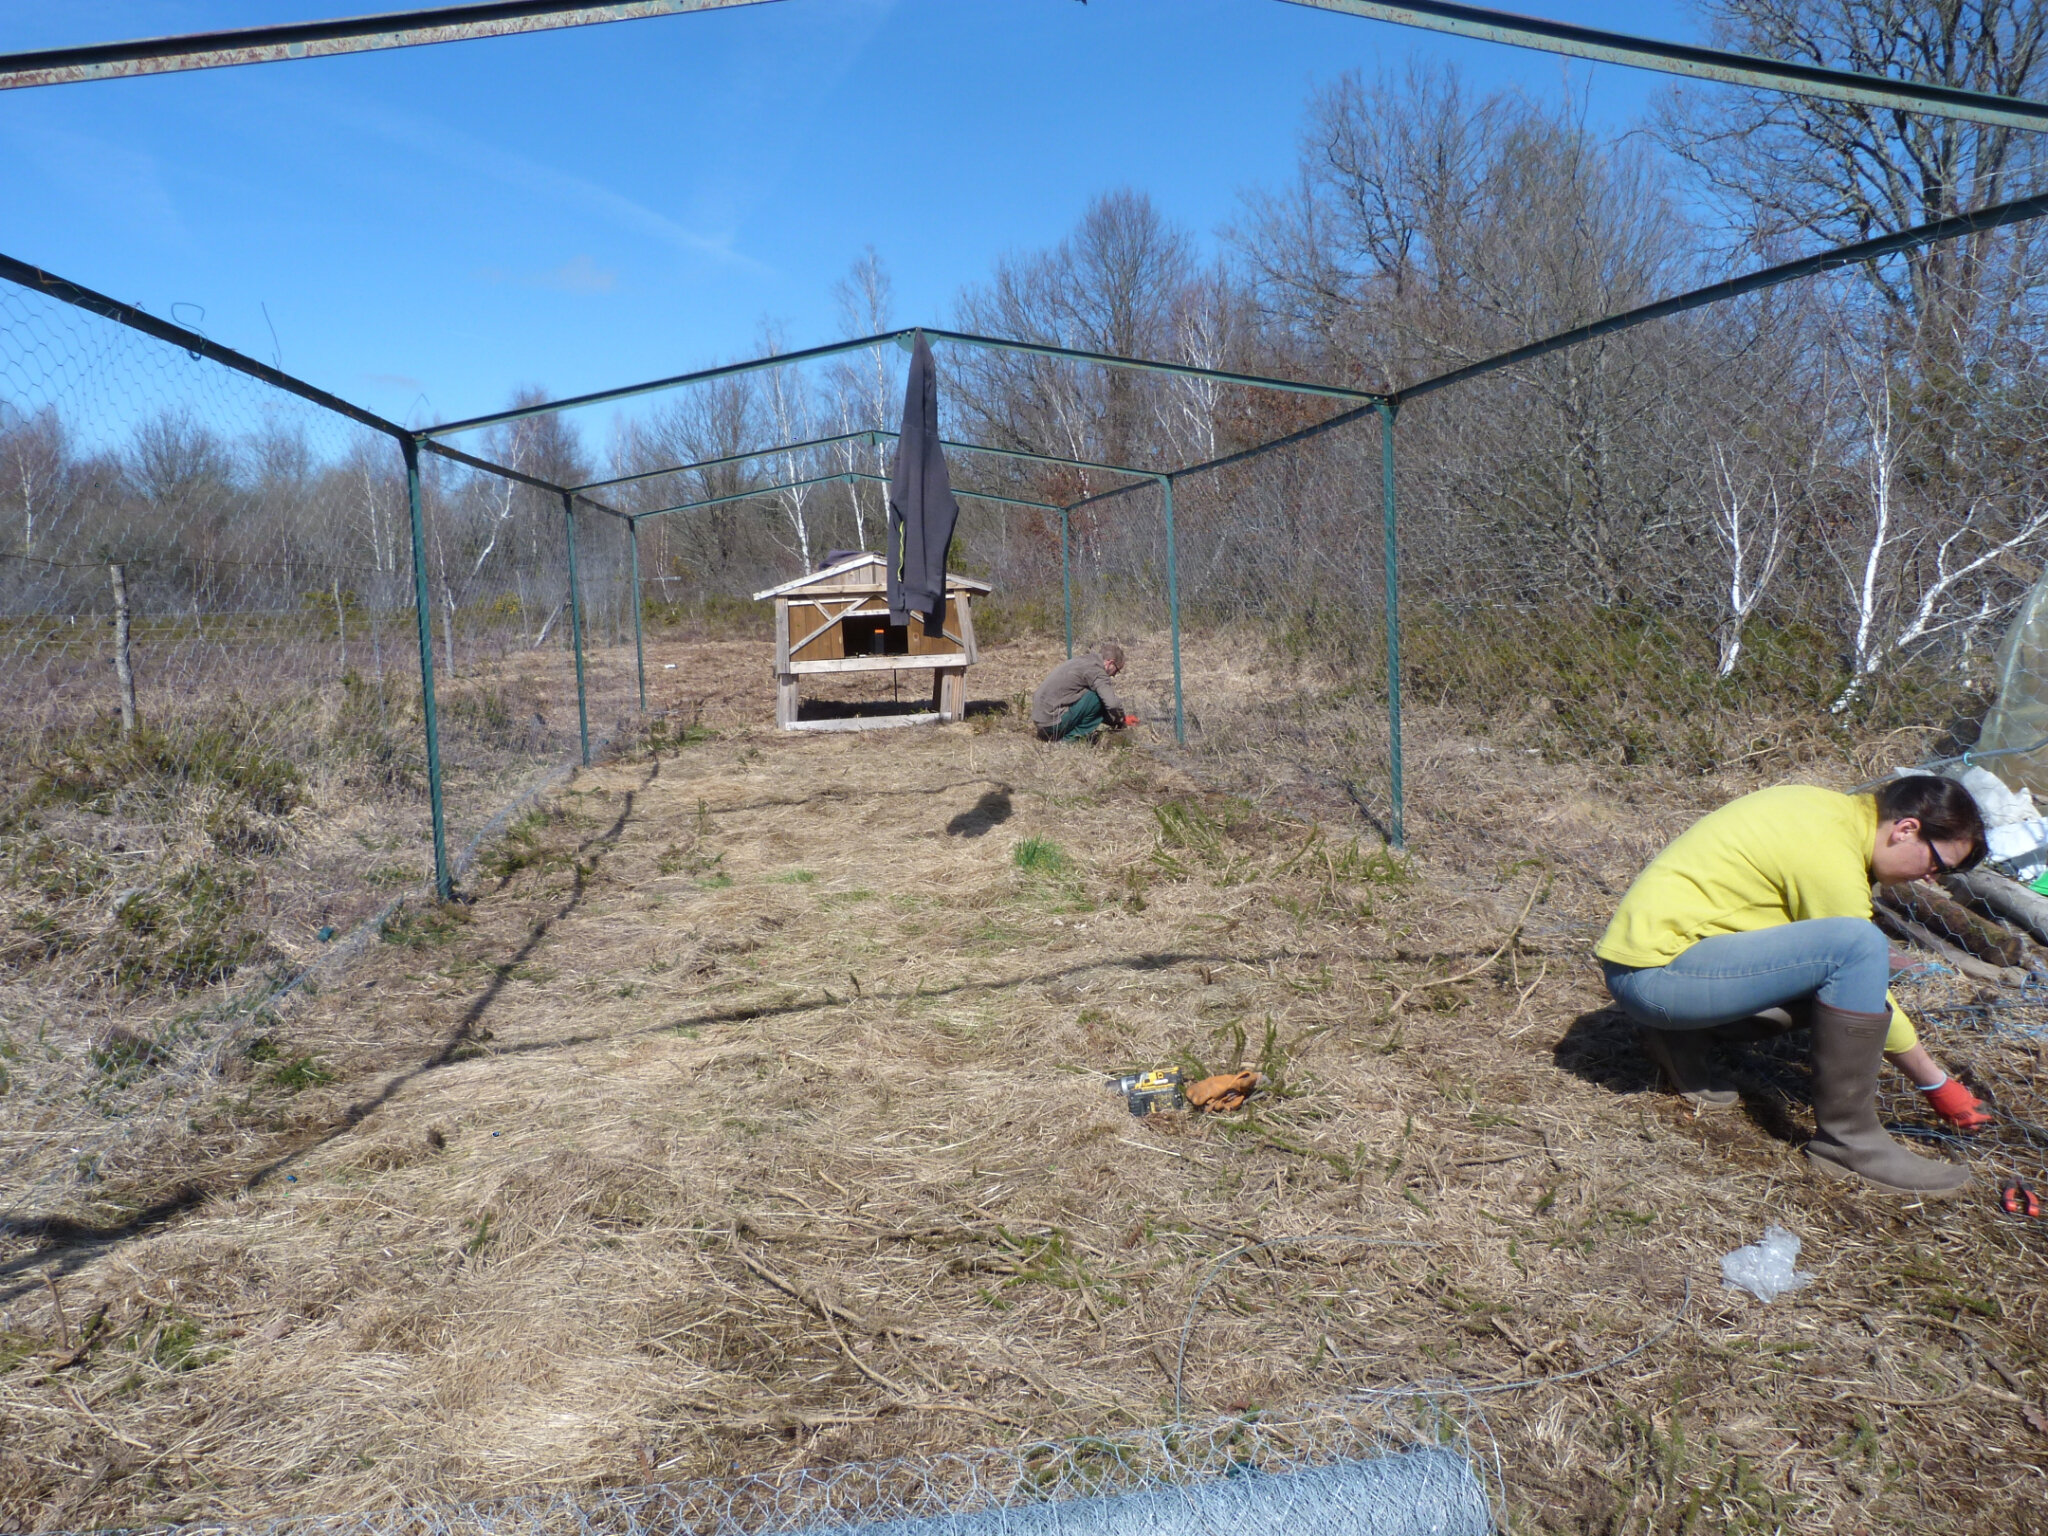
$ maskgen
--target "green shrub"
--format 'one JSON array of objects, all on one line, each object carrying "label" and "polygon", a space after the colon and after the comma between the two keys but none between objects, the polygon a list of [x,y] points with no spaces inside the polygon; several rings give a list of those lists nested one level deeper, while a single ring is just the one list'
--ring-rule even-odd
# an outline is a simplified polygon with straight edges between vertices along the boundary
[{"label": "green shrub", "polygon": [[977,638],[982,643],[1000,646],[1024,637],[1063,637],[1065,631],[1064,604],[1056,592],[1045,596],[992,594],[973,603],[972,616]]},{"label": "green shrub", "polygon": [[24,795],[12,809],[16,815],[40,805],[68,803],[102,814],[113,814],[117,801],[129,797],[165,802],[186,786],[211,786],[226,790],[253,811],[270,816],[284,816],[301,803],[303,776],[295,764],[252,738],[258,723],[247,709],[235,706],[218,722],[172,734],[143,725],[125,736],[111,723],[85,729],[55,743],[37,765]]},{"label": "green shrub", "polygon": [[115,982],[131,994],[154,990],[186,991],[222,980],[270,952],[265,935],[245,925],[248,872],[201,861],[186,867],[158,886],[133,892],[118,904],[108,936]]},{"label": "green shrub", "polygon": [[[1838,717],[1829,708],[1848,680],[1839,639],[1828,629],[1805,620],[1752,621],[1732,676],[1717,675],[1718,650],[1707,626],[1681,615],[1561,604],[1531,607],[1420,605],[1405,616],[1402,640],[1404,694],[1412,700],[1447,703],[1487,723],[1513,724],[1537,717],[1535,745],[1550,761],[1603,760],[1704,772],[1753,749],[1760,730],[1840,740],[1908,726],[1945,726],[1982,710],[1959,674],[1910,661],[1872,681],[1853,708]],[[1369,691],[1384,692],[1383,650],[1357,683]]]}]

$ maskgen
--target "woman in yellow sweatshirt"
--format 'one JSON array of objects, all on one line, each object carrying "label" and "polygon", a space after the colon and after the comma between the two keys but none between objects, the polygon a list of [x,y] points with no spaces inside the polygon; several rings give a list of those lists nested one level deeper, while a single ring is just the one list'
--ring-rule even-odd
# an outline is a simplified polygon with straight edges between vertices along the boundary
[{"label": "woman in yellow sweatshirt", "polygon": [[1821,1172],[1856,1175],[1883,1188],[1925,1195],[1952,1195],[1969,1181],[1961,1165],[1919,1156],[1889,1138],[1876,1116],[1875,1093],[1882,1054],[1941,1076],[1918,1046],[1910,1023],[1888,996],[1890,945],[1872,921],[1871,885],[1906,882],[1973,866],[1985,853],[1981,816],[1967,791],[1955,780],[1916,774],[1889,781],[1874,794],[1850,796],[1811,786],[1782,786],[1742,797],[1703,818],[1662,852],[1631,886],[1595,951],[1617,1004],[1642,1028],[1643,1047],[1679,1091],[1711,1100],[1707,1044],[1719,1030],[1786,1004],[1810,1005],[1816,1134],[1806,1149],[1809,1163]]}]

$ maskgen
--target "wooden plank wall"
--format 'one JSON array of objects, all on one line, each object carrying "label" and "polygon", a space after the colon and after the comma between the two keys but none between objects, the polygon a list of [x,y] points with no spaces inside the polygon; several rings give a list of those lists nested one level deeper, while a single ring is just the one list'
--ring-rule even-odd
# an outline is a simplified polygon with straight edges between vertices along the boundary
[{"label": "wooden plank wall", "polygon": [[[826,599],[826,605],[794,598],[787,600],[787,642],[792,644],[820,626],[828,613],[842,610],[845,600]],[[790,660],[803,662],[843,659],[846,654],[842,624],[834,623],[815,639],[792,654]],[[909,654],[919,656],[963,654],[963,647],[942,635],[927,636],[922,619],[913,619],[908,634]],[[960,624],[958,595],[948,595],[944,629],[964,637]],[[882,599],[876,598],[860,606],[883,608]]]}]

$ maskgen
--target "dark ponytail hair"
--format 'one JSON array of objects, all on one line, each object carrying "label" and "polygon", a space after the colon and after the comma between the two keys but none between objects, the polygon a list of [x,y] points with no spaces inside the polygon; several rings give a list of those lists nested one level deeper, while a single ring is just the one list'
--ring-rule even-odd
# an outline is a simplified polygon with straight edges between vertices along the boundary
[{"label": "dark ponytail hair", "polygon": [[1974,867],[1986,854],[1985,834],[1981,811],[1967,789],[1957,780],[1926,774],[1914,774],[1891,779],[1877,789],[1875,797],[1879,823],[1913,818],[1919,822],[1923,841],[1968,841],[1969,853],[1952,867],[1962,871]]}]

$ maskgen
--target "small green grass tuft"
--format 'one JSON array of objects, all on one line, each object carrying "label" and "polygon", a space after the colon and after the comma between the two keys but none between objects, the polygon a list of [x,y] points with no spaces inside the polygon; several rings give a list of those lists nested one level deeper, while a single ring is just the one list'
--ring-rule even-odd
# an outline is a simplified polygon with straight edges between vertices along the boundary
[{"label": "small green grass tuft", "polygon": [[1022,840],[1013,848],[1012,861],[1016,868],[1030,874],[1046,876],[1059,876],[1068,873],[1072,867],[1072,860],[1057,844],[1043,837],[1033,836]]},{"label": "small green grass tuft", "polygon": [[148,1341],[147,1354],[156,1365],[165,1370],[179,1373],[192,1371],[225,1359],[228,1353],[225,1349],[204,1347],[204,1331],[197,1321],[177,1313],[166,1313]]},{"label": "small green grass tuft", "polygon": [[295,1093],[336,1081],[336,1074],[310,1053],[302,1053],[274,1067],[267,1075],[269,1082],[285,1091]]},{"label": "small green grass tuft", "polygon": [[432,947],[447,943],[472,920],[469,910],[460,904],[445,903],[421,909],[402,907],[380,926],[379,934],[383,942],[411,949]]}]

